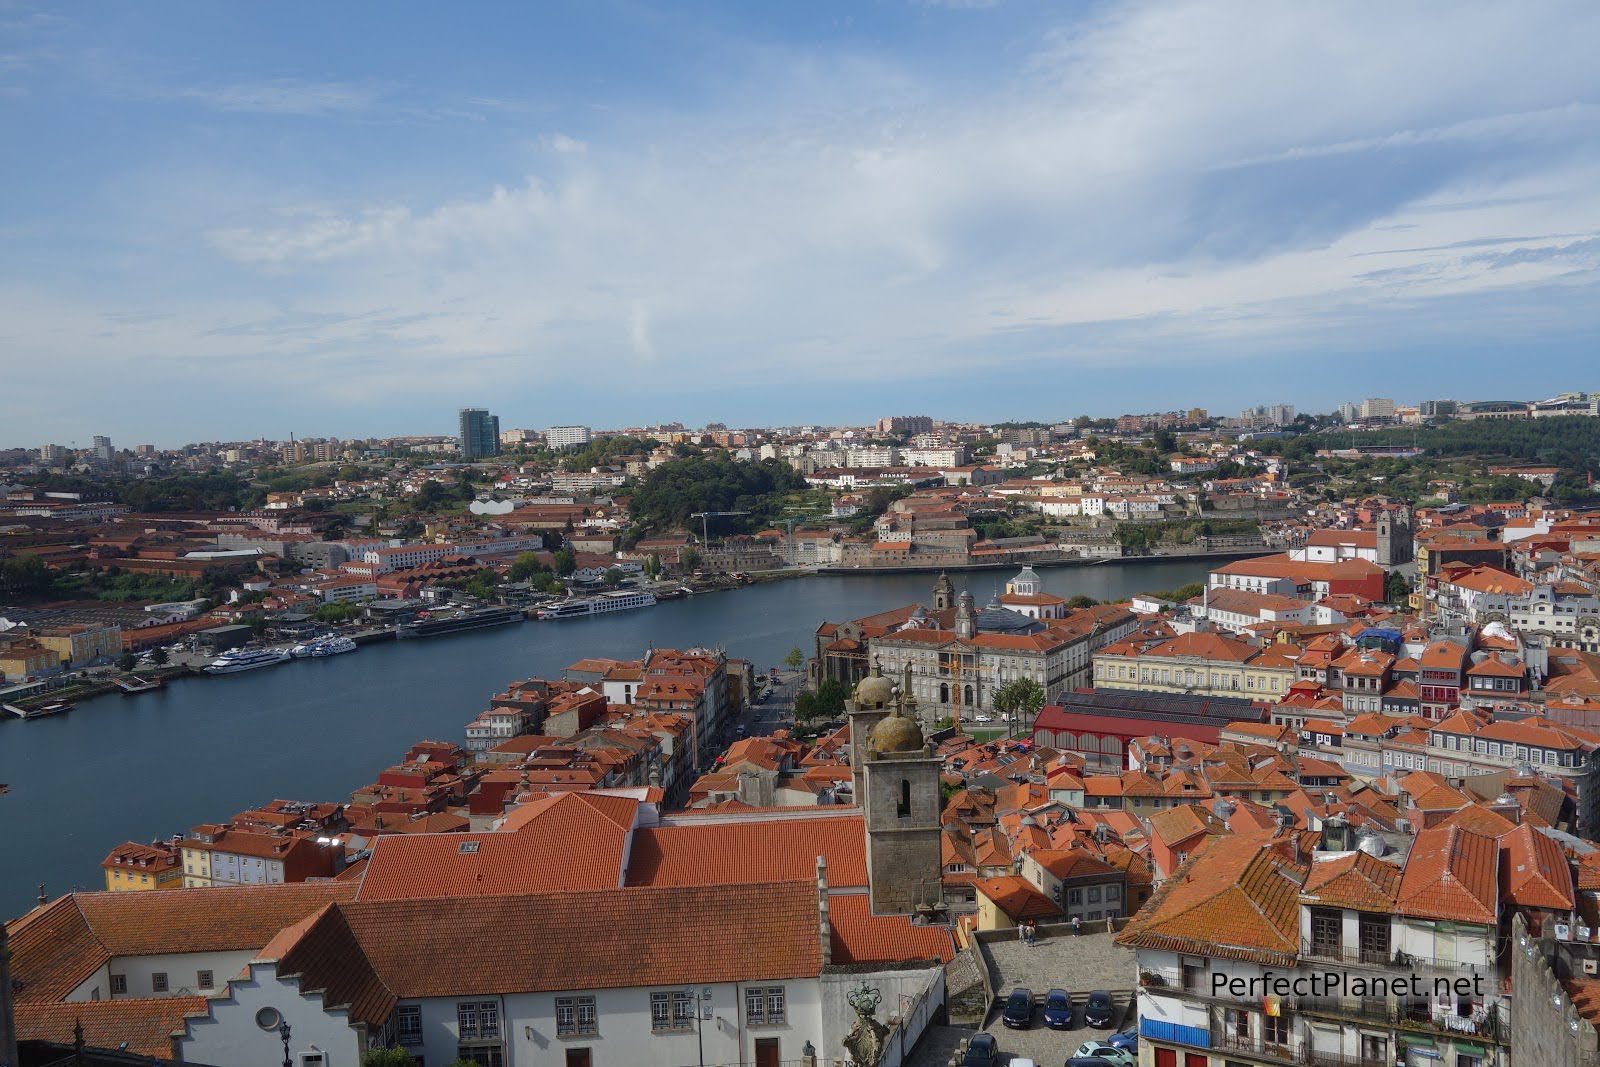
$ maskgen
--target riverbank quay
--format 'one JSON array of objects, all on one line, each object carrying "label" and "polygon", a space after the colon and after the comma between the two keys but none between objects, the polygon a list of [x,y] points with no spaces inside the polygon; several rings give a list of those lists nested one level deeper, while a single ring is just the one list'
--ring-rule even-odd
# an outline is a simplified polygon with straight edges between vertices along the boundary
[{"label": "riverbank quay", "polygon": [[[0,865],[0,910],[25,911],[43,881],[53,892],[102,884],[99,860],[119,842],[167,837],[220,814],[248,810],[273,797],[327,797],[347,794],[352,783],[380,773],[420,737],[455,738],[484,707],[485,697],[531,676],[558,678],[568,666],[586,657],[642,658],[650,647],[720,647],[760,669],[782,663],[792,648],[809,649],[821,620],[865,616],[927,597],[930,581],[922,575],[889,574],[756,583],[719,596],[689,595],[642,610],[543,624],[514,625],[420,641],[377,640],[357,653],[288,663],[194,683],[174,681],[159,691],[129,698],[114,694],[83,699],[72,712],[0,728],[0,780],[12,788],[0,802],[13,862]],[[1164,566],[1072,568],[1041,574],[1048,592],[1114,602],[1151,588],[1172,588],[1203,577],[1204,565],[1170,561]],[[985,602],[992,593],[990,576],[952,575],[953,584]],[[108,790],[135,790],[138,802],[107,802]]]},{"label": "riverbank quay", "polygon": [[1125,565],[1158,564],[1251,558],[1272,554],[1271,548],[1253,547],[1232,549],[1207,549],[1202,551],[1159,553],[1097,558],[1052,556],[1034,559],[945,565],[911,565],[889,564],[872,567],[820,567],[813,573],[829,576],[867,576],[891,574],[922,574],[1014,571],[1025,563],[1036,570],[1063,568],[1082,568]]}]

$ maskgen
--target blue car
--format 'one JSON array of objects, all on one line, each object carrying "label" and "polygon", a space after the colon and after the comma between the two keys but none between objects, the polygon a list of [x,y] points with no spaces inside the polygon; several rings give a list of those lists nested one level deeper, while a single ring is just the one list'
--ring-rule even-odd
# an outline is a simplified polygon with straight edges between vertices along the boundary
[{"label": "blue car", "polygon": [[1138,1031],[1136,1026],[1114,1034],[1107,1039],[1108,1043],[1136,1055],[1138,1051]]},{"label": "blue car", "polygon": [[1068,1030],[1073,1029],[1074,1011],[1069,994],[1062,989],[1052,989],[1046,995],[1042,1011],[1043,1022],[1049,1029]]}]

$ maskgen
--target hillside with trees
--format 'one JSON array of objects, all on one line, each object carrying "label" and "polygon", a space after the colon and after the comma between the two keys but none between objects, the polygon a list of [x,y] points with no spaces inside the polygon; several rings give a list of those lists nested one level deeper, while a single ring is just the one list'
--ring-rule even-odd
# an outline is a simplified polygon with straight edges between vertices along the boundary
[{"label": "hillside with trees", "polygon": [[645,475],[631,494],[631,506],[636,523],[644,529],[656,530],[691,526],[693,513],[711,511],[749,511],[752,515],[735,520],[723,520],[723,529],[751,530],[767,524],[776,516],[782,495],[807,488],[804,479],[792,468],[778,460],[738,462],[720,452],[671,460]]}]

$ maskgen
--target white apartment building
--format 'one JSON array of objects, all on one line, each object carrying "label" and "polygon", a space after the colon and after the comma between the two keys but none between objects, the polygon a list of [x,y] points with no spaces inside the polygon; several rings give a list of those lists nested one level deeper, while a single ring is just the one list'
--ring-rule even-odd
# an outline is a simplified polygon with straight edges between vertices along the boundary
[{"label": "white apartment building", "polygon": [[548,447],[555,450],[580,447],[588,444],[592,439],[592,430],[586,426],[571,425],[551,427],[545,431],[545,440]]},{"label": "white apartment building", "polygon": [[[1497,841],[1454,827],[1424,831],[1399,845],[1331,823],[1318,831],[1277,830],[1212,838],[1118,938],[1137,952],[1140,1063],[1146,1067],[1225,1067],[1236,1064],[1290,1067],[1501,1067],[1510,1062],[1509,1005],[1497,972],[1497,933],[1502,890],[1514,907],[1518,886],[1501,884]],[[1518,831],[1540,855],[1549,851],[1526,826]]]}]

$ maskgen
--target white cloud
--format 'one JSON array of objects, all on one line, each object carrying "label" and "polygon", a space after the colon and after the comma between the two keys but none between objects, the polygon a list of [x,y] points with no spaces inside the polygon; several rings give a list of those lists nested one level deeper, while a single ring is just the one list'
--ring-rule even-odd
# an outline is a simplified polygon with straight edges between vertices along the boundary
[{"label": "white cloud", "polygon": [[[1532,287],[1593,285],[1597,269],[1580,238],[1600,232],[1600,76],[1586,49],[1600,31],[1600,8],[1588,3],[1265,5],[1192,1],[1119,5],[1056,34],[986,91],[954,90],[879,57],[840,55],[777,63],[718,107],[688,115],[668,109],[612,114],[592,130],[539,136],[527,169],[442,197],[391,192],[354,207],[322,189],[280,209],[207,226],[210,248],[257,279],[263,295],[227,311],[191,306],[138,343],[165,346],[180,360],[221,352],[296,359],[296,382],[357,399],[431,389],[444,359],[466,376],[591,380],[598,368],[620,383],[668,361],[685,381],[702,372],[732,383],[768,377],[773,363],[854,381],[895,381],[961,366],[977,352],[1066,362],[1100,358],[1071,332],[1088,327],[1129,362],[1162,363],[1191,336],[1240,340],[1241,353],[1377,314],[1425,316],[1432,300],[1515,295]],[[293,82],[208,90],[208,106],[316,114],[372,107],[378,88]],[[1473,241],[1499,241],[1500,259],[1474,257]]]}]

